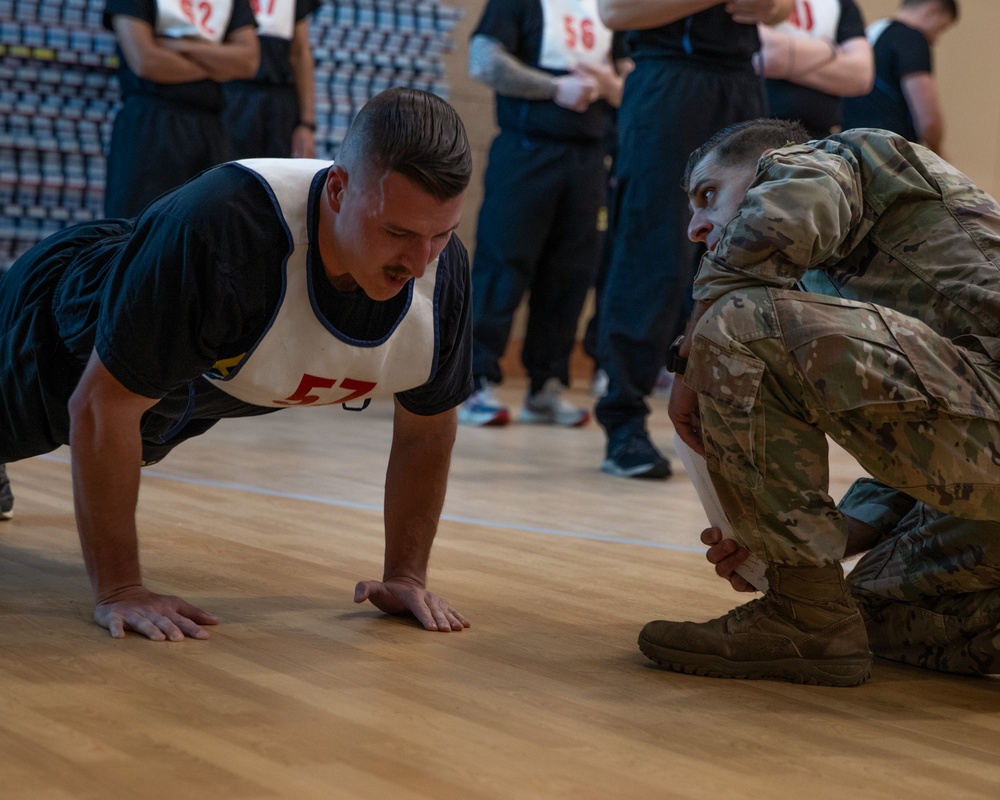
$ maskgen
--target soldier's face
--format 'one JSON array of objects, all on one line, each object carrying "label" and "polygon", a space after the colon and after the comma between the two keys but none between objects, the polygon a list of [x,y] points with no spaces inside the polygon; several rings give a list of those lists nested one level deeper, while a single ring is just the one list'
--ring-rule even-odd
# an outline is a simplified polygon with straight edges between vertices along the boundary
[{"label": "soldier's face", "polygon": [[688,229],[688,236],[692,241],[705,243],[710,250],[714,250],[726,225],[733,219],[755,175],[757,164],[723,164],[718,162],[714,153],[710,153],[697,164],[691,173],[688,193],[692,216]]},{"label": "soldier's face", "polygon": [[333,286],[343,291],[359,287],[373,300],[387,300],[396,295],[410,280],[422,278],[427,267],[439,256],[459,224],[465,198],[463,194],[445,201],[439,201],[400,173],[392,172],[367,180],[357,174],[349,175],[335,166],[328,177],[325,196],[330,214],[328,227],[321,222],[321,244],[326,271]]}]

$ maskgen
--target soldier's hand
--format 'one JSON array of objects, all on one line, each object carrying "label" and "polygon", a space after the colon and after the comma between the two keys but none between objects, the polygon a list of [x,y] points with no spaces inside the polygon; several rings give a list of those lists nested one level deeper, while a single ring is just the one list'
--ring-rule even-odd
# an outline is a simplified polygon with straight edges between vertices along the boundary
[{"label": "soldier's hand", "polygon": [[686,385],[682,376],[677,375],[672,386],[668,409],[668,413],[677,433],[684,442],[704,458],[705,452],[702,437],[697,393]]},{"label": "soldier's hand", "polygon": [[734,589],[741,592],[752,592],[756,591],[755,587],[734,571],[747,559],[750,554],[748,550],[740,545],[734,539],[724,539],[720,529],[712,527],[704,530],[701,534],[701,542],[709,546],[706,555],[707,560],[715,566],[716,573],[721,577],[729,581]]}]

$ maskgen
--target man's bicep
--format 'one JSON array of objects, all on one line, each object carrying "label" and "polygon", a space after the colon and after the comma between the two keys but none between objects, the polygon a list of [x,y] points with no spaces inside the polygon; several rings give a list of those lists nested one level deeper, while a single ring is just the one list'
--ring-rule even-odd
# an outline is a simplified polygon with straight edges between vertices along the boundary
[{"label": "man's bicep", "polygon": [[158,402],[158,398],[136,393],[125,386],[107,366],[95,347],[70,402],[71,409],[100,408],[106,418],[126,421],[137,421],[143,413]]}]

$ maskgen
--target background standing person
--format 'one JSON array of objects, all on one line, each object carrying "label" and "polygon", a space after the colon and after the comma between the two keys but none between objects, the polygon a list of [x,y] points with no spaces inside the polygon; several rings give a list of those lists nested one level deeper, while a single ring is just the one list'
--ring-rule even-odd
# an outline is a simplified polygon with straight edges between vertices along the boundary
[{"label": "background standing person", "polygon": [[394,398],[393,435],[385,481],[385,557],[383,578],[358,582],[354,602],[369,600],[386,613],[412,613],[428,630],[460,630],[469,623],[446,602],[426,589],[428,560],[443,504],[456,428],[456,408],[471,390],[469,269],[465,249],[453,234],[458,225],[473,164],[464,128],[453,108],[433,94],[405,89],[384,91],[363,106],[344,139],[336,164],[306,159],[267,159],[227,163],[205,172],[153,203],[138,218],[95,221],[66,228],[27,251],[0,281],[0,396],[7,423],[0,427],[0,464],[70,446],[76,522],[95,598],[95,620],[118,638],[130,629],[156,640],[204,637],[216,618],[178,598],[147,590],[140,574],[135,513],[142,465],[154,464],[187,438],[203,434],[221,418],[260,415],[291,406],[339,405],[353,412],[366,410],[372,397]]},{"label": "background standing person", "polygon": [[893,17],[876,21],[869,26],[867,36],[874,49],[876,77],[873,88],[867,95],[846,100],[844,106],[844,128],[880,128],[895,132],[912,141],[922,143],[943,157],[944,121],[933,68],[932,49],[943,32],[958,21],[959,12],[956,0],[903,0],[901,7]]},{"label": "background standing person", "polygon": [[588,421],[590,414],[561,398],[569,382],[569,361],[582,308],[596,275],[607,221],[606,135],[613,124],[613,109],[620,101],[622,81],[613,60],[613,35],[599,20],[596,0],[489,0],[470,43],[470,75],[496,91],[496,115],[500,130],[491,147],[479,217],[473,269],[474,329],[473,373],[477,388],[461,408],[458,421],[469,426],[505,425],[510,411],[497,400],[492,388],[502,380],[500,362],[507,345],[514,314],[528,292],[529,314],[521,358],[529,376],[529,386],[520,421],[578,427]]},{"label": "background standing person", "polygon": [[726,4],[685,0],[599,0],[601,17],[612,30],[629,31],[625,42],[636,67],[627,80],[618,117],[619,139],[616,164],[618,202],[612,257],[602,294],[598,339],[598,360],[608,376],[608,390],[596,405],[597,418],[607,434],[607,452],[601,470],[620,477],[664,479],[670,475],[670,465],[651,441],[645,425],[649,410],[645,398],[651,393],[671,339],[682,331],[690,306],[690,287],[699,249],[685,237],[689,213],[685,196],[679,188],[688,154],[723,125],[763,115],[765,107],[762,80],[753,71],[752,56],[760,48],[756,23],[776,23],[788,15],[793,0],[735,0]]},{"label": "background standing person", "polygon": [[106,217],[135,217],[149,202],[207,168],[231,159],[234,153],[219,116],[223,104],[221,82],[253,76],[259,65],[259,47],[249,0],[220,0],[207,6],[209,13],[194,13],[193,5],[185,0],[107,0],[104,13],[104,25],[115,32],[120,62],[118,72],[123,104],[115,117],[108,156],[105,208]]},{"label": "background standing person", "polygon": [[316,157],[315,75],[314,61],[309,38],[309,17],[319,8],[319,0],[251,0],[260,44],[260,67],[252,80],[237,80],[224,84],[225,103],[222,119],[233,145],[236,158],[271,157]]},{"label": "background standing person", "polygon": [[776,26],[760,26],[761,49],[755,61],[758,72],[767,78],[767,92],[770,117],[800,121],[812,138],[823,138],[842,129],[842,98],[863,95],[871,90],[874,78],[874,63],[872,49],[866,38],[863,16],[853,0],[795,0],[794,10],[788,19]]}]

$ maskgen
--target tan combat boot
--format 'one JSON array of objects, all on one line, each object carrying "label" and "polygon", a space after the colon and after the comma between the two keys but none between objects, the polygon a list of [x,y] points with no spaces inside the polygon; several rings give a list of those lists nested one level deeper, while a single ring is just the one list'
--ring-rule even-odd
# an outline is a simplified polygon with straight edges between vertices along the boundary
[{"label": "tan combat boot", "polygon": [[813,567],[792,567],[772,565],[768,569],[769,591],[762,597],[737,608],[722,617],[705,623],[658,621],[649,622],[639,635],[639,648],[650,659],[671,670],[712,677],[785,680],[796,683],[836,686],[853,686],[863,683],[870,675],[871,661],[864,621],[846,589],[841,566]]}]

